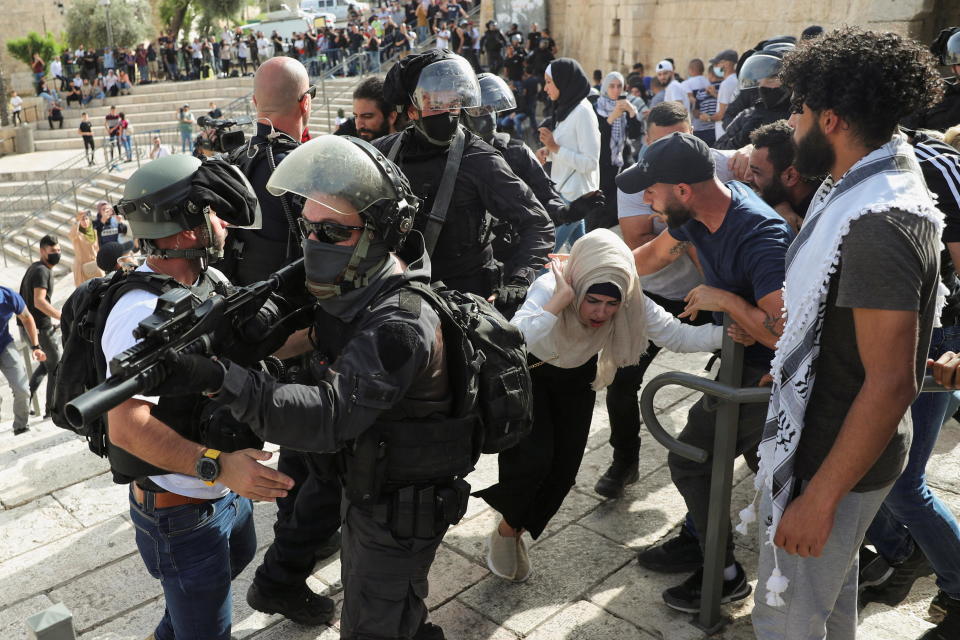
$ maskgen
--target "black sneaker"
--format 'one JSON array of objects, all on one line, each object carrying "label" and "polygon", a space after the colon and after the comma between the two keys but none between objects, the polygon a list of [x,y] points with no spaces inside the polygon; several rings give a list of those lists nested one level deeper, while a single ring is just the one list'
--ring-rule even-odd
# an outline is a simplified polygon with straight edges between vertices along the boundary
[{"label": "black sneaker", "polygon": [[422,624],[413,637],[413,640],[446,640],[445,636],[441,627],[432,623],[426,622]]},{"label": "black sneaker", "polygon": [[605,473],[599,478],[595,486],[595,492],[602,496],[609,498],[619,498],[623,496],[625,486],[636,482],[639,478],[638,461],[624,462],[615,459]]},{"label": "black sneaker", "polygon": [[316,550],[315,557],[317,561],[322,561],[336,554],[341,549],[341,535],[340,531],[336,531]]},{"label": "black sneaker", "polygon": [[685,526],[681,526],[679,534],[675,537],[638,553],[637,561],[640,566],[655,571],[663,573],[684,573],[696,570],[702,567],[704,559],[698,540]]},{"label": "black sneaker", "polygon": [[24,426],[22,427],[13,429],[13,435],[16,436],[25,433],[29,431],[29,426]]},{"label": "black sneaker", "polygon": [[247,603],[255,610],[269,614],[280,614],[296,623],[307,626],[316,626],[328,623],[333,619],[335,612],[335,604],[332,599],[315,593],[304,585],[301,590],[267,593],[254,582],[248,590],[246,595]]},{"label": "black sneaker", "polygon": [[960,637],[960,600],[955,599],[947,595],[941,589],[931,606],[932,610],[934,603],[943,608],[945,615],[935,628],[929,630],[921,636],[919,640],[955,640]]},{"label": "black sneaker", "polygon": [[893,607],[901,603],[908,595],[915,581],[919,578],[929,574],[932,570],[925,556],[919,546],[915,544],[914,549],[909,557],[901,563],[893,566],[893,570],[887,579],[880,583],[866,588],[861,593],[859,598],[861,608],[874,601]]},{"label": "black sneaker", "polygon": [[892,576],[894,569],[886,560],[882,555],[865,547],[861,547],[859,558],[859,565],[858,588],[861,592],[866,588],[882,584]]},{"label": "black sneaker", "polygon": [[[697,613],[700,609],[701,588],[703,579],[703,571],[702,567],[678,586],[665,590],[662,595],[664,602],[670,607],[676,610],[689,613]],[[749,596],[752,590],[746,578],[745,572],[739,563],[735,563],[736,575],[732,580],[724,580],[720,603],[724,604],[741,600]]]}]

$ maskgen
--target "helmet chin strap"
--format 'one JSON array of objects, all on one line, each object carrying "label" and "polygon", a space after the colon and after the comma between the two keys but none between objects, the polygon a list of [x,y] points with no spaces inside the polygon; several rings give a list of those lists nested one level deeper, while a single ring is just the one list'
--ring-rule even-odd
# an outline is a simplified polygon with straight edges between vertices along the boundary
[{"label": "helmet chin strap", "polygon": [[171,249],[157,247],[154,241],[149,239],[141,239],[145,254],[162,260],[178,258],[192,260],[199,260],[201,272],[206,271],[210,264],[222,258],[223,250],[214,246],[214,236],[209,216],[204,216],[205,223],[199,233],[203,246],[198,248],[180,249],[180,238],[178,233],[176,245]]}]

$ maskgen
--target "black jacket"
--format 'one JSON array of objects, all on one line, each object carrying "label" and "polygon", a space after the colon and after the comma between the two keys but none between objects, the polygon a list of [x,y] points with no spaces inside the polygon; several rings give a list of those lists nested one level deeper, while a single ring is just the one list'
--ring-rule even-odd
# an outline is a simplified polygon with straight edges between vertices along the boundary
[{"label": "black jacket", "polygon": [[[489,241],[485,239],[485,221],[487,213],[499,220],[505,220],[511,225],[517,238],[513,253],[504,266],[503,282],[522,277],[529,285],[544,263],[554,243],[553,225],[543,207],[526,184],[519,179],[499,153],[472,133],[466,132],[467,138],[449,210],[431,260],[433,281],[442,281],[451,288],[486,296],[499,285],[491,281],[478,283],[478,274],[495,267]],[[446,162],[446,148],[433,145],[424,140],[412,126],[402,132],[374,140],[372,144],[387,155],[398,135],[404,137],[396,161],[408,178],[415,194],[422,200],[414,227],[423,230],[441,179]]]},{"label": "black jacket", "polygon": [[759,127],[783,119],[790,118],[789,102],[774,109],[768,109],[758,102],[754,106],[740,112],[725,130],[723,136],[716,141],[714,148],[722,150],[737,150],[750,143],[750,134]]}]

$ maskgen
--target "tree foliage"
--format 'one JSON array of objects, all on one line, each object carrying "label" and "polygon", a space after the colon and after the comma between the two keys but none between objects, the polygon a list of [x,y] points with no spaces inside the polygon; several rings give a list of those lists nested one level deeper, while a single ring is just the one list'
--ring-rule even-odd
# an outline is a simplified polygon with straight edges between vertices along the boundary
[{"label": "tree foliage", "polygon": [[[72,48],[82,44],[89,47],[101,48],[108,46],[107,7],[101,5],[98,0],[73,0],[66,17],[67,29],[67,39]],[[147,0],[111,0],[109,7],[109,18],[114,46],[130,47],[150,37],[150,23],[151,9]]]},{"label": "tree foliage", "polygon": [[35,32],[31,31],[23,38],[8,40],[6,46],[8,51],[12,57],[28,65],[32,63],[34,53],[39,53],[41,58],[47,63],[58,56],[64,48],[64,44],[52,34],[48,33],[42,36]]}]

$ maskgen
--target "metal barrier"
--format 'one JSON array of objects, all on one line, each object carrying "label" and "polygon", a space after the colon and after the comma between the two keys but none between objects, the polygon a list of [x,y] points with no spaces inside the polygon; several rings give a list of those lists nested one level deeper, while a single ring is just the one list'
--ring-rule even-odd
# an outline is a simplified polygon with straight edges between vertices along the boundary
[{"label": "metal barrier", "polygon": [[[670,452],[702,464],[712,458],[711,471],[710,504],[707,531],[698,533],[704,536],[704,567],[699,614],[694,616],[692,623],[710,635],[722,629],[726,622],[720,615],[720,604],[725,554],[730,525],[730,510],[735,448],[741,404],[769,402],[770,387],[740,387],[743,365],[743,345],[733,341],[725,332],[731,322],[729,316],[725,316],[720,369],[716,380],[678,371],[662,373],[645,383],[640,399],[640,410],[643,421],[651,435]],[[709,452],[678,440],[663,428],[657,417],[654,407],[654,396],[662,387],[676,385],[702,392],[706,398],[716,398],[716,423],[713,449]],[[937,384],[931,376],[925,376],[921,392],[941,392],[952,391]]]}]

